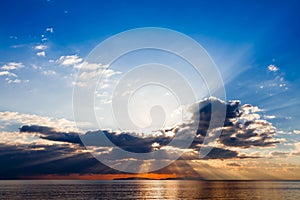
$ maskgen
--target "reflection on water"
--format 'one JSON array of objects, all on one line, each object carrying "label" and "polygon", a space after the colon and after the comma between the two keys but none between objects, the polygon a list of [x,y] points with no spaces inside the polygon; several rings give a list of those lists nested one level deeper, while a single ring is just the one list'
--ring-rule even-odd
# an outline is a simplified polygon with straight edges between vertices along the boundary
[{"label": "reflection on water", "polygon": [[180,180],[152,181],[133,180],[131,181],[0,181],[0,199],[173,199],[259,199],[300,199],[300,182],[296,181],[215,181],[184,181]]}]

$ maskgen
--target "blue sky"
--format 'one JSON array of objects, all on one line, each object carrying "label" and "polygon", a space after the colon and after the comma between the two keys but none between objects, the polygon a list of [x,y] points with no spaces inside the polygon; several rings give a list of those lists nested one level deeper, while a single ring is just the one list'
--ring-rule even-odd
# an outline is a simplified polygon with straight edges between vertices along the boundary
[{"label": "blue sky", "polygon": [[[299,51],[299,36],[300,29],[297,25],[299,17],[297,0],[286,3],[280,1],[252,2],[243,1],[239,2],[231,1],[221,3],[217,1],[190,1],[186,2],[176,1],[131,1],[127,2],[113,1],[108,2],[98,1],[35,1],[25,2],[19,1],[2,2],[1,11],[0,53],[1,65],[11,62],[22,62],[25,67],[19,70],[23,78],[31,82],[22,86],[14,84],[9,86],[2,82],[1,87],[6,91],[6,95],[2,99],[3,110],[7,109],[34,113],[32,103],[36,107],[35,111],[42,115],[52,110],[53,106],[69,104],[71,94],[65,83],[57,84],[61,82],[55,77],[43,77],[35,71],[30,69],[30,65],[44,66],[50,70],[58,68],[62,76],[70,74],[73,70],[57,67],[57,63],[51,64],[48,60],[56,60],[62,56],[71,55],[76,55],[83,58],[100,42],[112,35],[129,29],[148,26],[170,28],[188,35],[204,46],[222,72],[226,73],[229,68],[234,68],[238,75],[227,75],[235,78],[223,77],[231,80],[226,89],[228,98],[240,99],[244,102],[258,104],[261,96],[259,89],[253,86],[259,82],[270,81],[277,76],[282,76],[285,82],[289,82],[290,90],[294,91],[298,89],[299,78],[297,66],[299,62],[296,58]],[[287,92],[276,91],[282,100],[287,100],[296,96],[296,92]],[[38,51],[33,48],[39,45],[45,45],[45,57],[35,55]],[[280,69],[276,74],[268,72],[267,68],[272,63]],[[40,90],[31,96],[35,99],[42,98],[43,105],[24,94],[36,90]],[[61,113],[50,113],[64,118],[65,112],[69,119],[71,112],[70,108]],[[241,84],[249,90],[248,95],[243,93],[246,91],[236,84]],[[27,96],[22,103],[15,96]],[[252,82],[248,77],[254,78]]]},{"label": "blue sky", "polygon": [[[103,1],[39,0],[19,1],[13,0],[0,3],[0,92],[0,112],[17,112],[27,119],[29,115],[42,116],[41,122],[52,125],[51,117],[72,121],[73,117],[72,104],[73,83],[77,70],[76,66],[80,64],[94,47],[102,41],[120,32],[135,28],[146,27],[163,27],[181,32],[197,41],[207,50],[219,69],[224,80],[227,100],[239,100],[244,104],[249,104],[260,107],[261,119],[270,121],[277,129],[279,137],[291,143],[299,143],[299,134],[300,106],[300,62],[298,58],[300,50],[299,1],[181,1],[177,0],[155,1]],[[14,125],[1,125],[4,131],[12,131],[25,122],[19,122]],[[295,148],[278,144],[279,151]],[[105,117],[105,112],[101,114]]]}]

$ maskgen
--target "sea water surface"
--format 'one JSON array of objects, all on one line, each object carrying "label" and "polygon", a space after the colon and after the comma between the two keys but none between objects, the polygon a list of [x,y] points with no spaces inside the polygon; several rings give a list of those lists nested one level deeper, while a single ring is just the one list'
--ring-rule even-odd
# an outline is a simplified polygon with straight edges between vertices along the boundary
[{"label": "sea water surface", "polygon": [[300,181],[202,181],[168,180],[137,180],[103,181],[36,181],[23,181],[0,181],[0,199],[113,199],[128,199],[132,200],[139,199],[220,199],[270,199],[274,200],[278,199],[282,200],[287,199],[295,200],[300,199]]}]

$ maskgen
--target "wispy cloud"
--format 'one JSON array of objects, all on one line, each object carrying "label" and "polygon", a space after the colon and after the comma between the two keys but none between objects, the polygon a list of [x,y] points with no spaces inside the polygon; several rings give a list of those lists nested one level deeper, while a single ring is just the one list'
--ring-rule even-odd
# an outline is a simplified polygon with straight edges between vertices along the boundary
[{"label": "wispy cloud", "polygon": [[11,72],[7,71],[0,71],[0,76],[4,76],[17,77],[17,75]]},{"label": "wispy cloud", "polygon": [[43,44],[35,46],[35,50],[43,50],[47,48],[47,46],[45,45],[41,45]]},{"label": "wispy cloud", "polygon": [[48,27],[47,29],[46,27],[46,32],[48,32],[53,33],[54,31],[53,27]]},{"label": "wispy cloud", "polygon": [[12,35],[8,37],[11,39],[17,40],[19,38],[16,36]]},{"label": "wispy cloud", "polygon": [[43,70],[42,73],[43,74],[47,76],[52,75],[52,76],[57,74],[57,72],[53,70]]},{"label": "wispy cloud", "polygon": [[[7,79],[7,83],[10,83],[8,84],[13,83],[18,84],[22,82],[20,79],[16,79],[12,80],[11,79]],[[28,82],[28,80],[25,81]]]},{"label": "wispy cloud", "polygon": [[104,84],[100,86],[102,89],[107,88],[112,84],[107,83],[110,81],[112,82],[111,77],[118,74],[121,74],[121,72],[112,70],[108,68],[108,66],[109,65],[84,62],[77,65],[74,67],[81,70],[77,75],[76,80],[77,81],[72,84],[81,87],[87,87],[92,84],[88,84],[95,81],[100,77]]},{"label": "wispy cloud", "polygon": [[55,119],[51,117],[41,116],[30,114],[24,114],[16,112],[11,112],[7,111],[5,112],[0,112],[0,125],[5,126],[3,127],[14,125],[20,126],[23,124],[40,124],[45,126],[56,127],[56,130],[72,131],[77,130],[77,129],[74,122],[63,118],[59,119]]},{"label": "wispy cloud", "polygon": [[14,73],[7,71],[0,71],[0,77],[2,76],[6,76],[5,80],[8,84],[15,83],[13,84],[18,84],[22,82],[27,83],[30,81],[28,80],[22,80],[18,79],[18,76]]},{"label": "wispy cloud", "polygon": [[281,94],[281,93],[286,91],[289,90],[290,84],[289,82],[285,80],[285,76],[284,73],[278,73],[279,69],[277,66],[273,65],[269,65],[266,69],[270,72],[272,72],[272,79],[266,80],[265,80],[259,84],[260,91],[261,90],[265,90],[265,94],[270,94],[268,95],[273,96],[277,94]]},{"label": "wispy cloud", "polygon": [[84,60],[77,55],[68,55],[66,56],[62,56],[56,61],[59,62],[61,65],[66,66],[73,66],[82,62]]},{"label": "wispy cloud", "polygon": [[19,62],[10,62],[6,64],[2,66],[1,65],[1,69],[5,71],[0,71],[0,77],[2,76],[6,77],[5,80],[8,84],[15,83],[15,84],[22,83],[27,83],[30,81],[28,80],[23,80],[19,79],[17,74],[10,71],[15,71],[19,69],[24,67],[23,63]]},{"label": "wispy cloud", "polygon": [[35,65],[33,63],[32,68],[39,71],[44,75],[49,76],[57,75],[58,73],[52,69],[47,69],[46,67]]},{"label": "wispy cloud", "polygon": [[11,70],[15,70],[23,67],[25,66],[20,62],[10,62],[2,66],[1,67],[2,70],[9,70],[7,71]]}]

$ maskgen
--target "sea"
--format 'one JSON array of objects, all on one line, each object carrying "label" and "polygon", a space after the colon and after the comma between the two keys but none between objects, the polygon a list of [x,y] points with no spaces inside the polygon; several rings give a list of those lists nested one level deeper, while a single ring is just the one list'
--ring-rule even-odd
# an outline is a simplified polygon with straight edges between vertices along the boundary
[{"label": "sea", "polygon": [[47,180],[6,180],[0,182],[0,199],[20,199],[24,200],[31,199],[89,199],[107,199],[111,200],[126,199],[132,200],[139,199],[168,199],[172,200],[181,199],[214,199],[219,200],[246,199],[255,200],[260,199],[269,200],[288,200],[286,199],[296,200],[300,199],[300,181],[200,181],[178,180],[125,180],[103,181],[81,181],[57,180],[53,181]]}]

